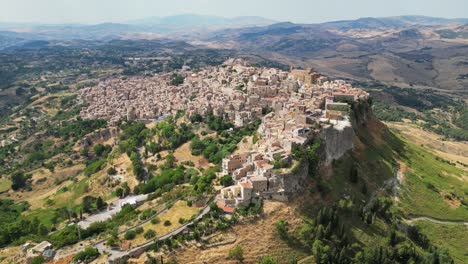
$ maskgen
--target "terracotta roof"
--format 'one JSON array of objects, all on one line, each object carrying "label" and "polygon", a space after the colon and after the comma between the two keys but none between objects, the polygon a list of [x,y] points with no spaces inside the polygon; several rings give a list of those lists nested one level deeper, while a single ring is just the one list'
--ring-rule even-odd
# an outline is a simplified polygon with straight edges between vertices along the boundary
[{"label": "terracotta roof", "polygon": [[241,182],[240,185],[245,188],[252,188],[250,184],[246,182]]},{"label": "terracotta roof", "polygon": [[131,241],[126,240],[121,243],[121,248],[122,250],[126,250],[130,249],[131,245]]},{"label": "terracotta roof", "polygon": [[217,205],[223,212],[228,213],[234,213],[235,209],[236,208],[231,207],[226,205],[220,201],[219,201],[216,203]]}]

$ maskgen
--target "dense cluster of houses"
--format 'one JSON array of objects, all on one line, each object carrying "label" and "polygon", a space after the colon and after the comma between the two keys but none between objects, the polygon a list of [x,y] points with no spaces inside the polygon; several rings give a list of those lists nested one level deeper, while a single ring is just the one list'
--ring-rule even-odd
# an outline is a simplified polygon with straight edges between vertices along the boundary
[{"label": "dense cluster of houses", "polygon": [[171,84],[172,74],[163,74],[148,78],[137,77],[126,79],[113,79],[101,82],[97,86],[83,89],[81,99],[87,102],[88,106],[81,111],[81,116],[86,119],[105,118],[112,124],[123,118],[132,119],[157,119],[163,116],[174,114],[179,110],[185,110],[189,117],[195,114],[205,115],[210,112],[239,127],[258,119],[263,120],[258,130],[259,138],[250,151],[230,156],[222,161],[222,174],[232,176],[236,185],[221,189],[217,205],[228,211],[237,206],[250,204],[256,197],[267,196],[279,199],[300,186],[298,181],[285,181],[284,175],[288,175],[288,168],[275,168],[274,164],[291,164],[291,151],[294,144],[304,145],[315,135],[326,129],[343,130],[352,127],[349,118],[350,103],[360,99],[367,99],[367,93],[339,80],[331,81],[310,69],[293,69],[286,71],[270,68],[253,67],[238,59],[230,59],[220,66],[207,67],[197,71],[184,70],[178,73],[185,77],[183,84],[176,86]]}]

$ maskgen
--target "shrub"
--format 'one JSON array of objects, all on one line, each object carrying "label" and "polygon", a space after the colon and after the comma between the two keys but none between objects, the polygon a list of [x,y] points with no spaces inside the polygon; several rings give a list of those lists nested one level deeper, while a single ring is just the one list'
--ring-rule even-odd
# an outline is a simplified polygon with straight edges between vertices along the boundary
[{"label": "shrub", "polygon": [[280,238],[284,240],[288,239],[289,224],[285,219],[281,219],[275,224],[276,228],[276,231]]},{"label": "shrub", "polygon": [[144,233],[142,232],[144,231],[143,227],[138,227],[135,229],[135,233],[138,234]]},{"label": "shrub", "polygon": [[244,258],[243,255],[243,249],[238,245],[229,251],[229,253],[228,257],[231,259],[238,260],[236,261],[242,262]]},{"label": "shrub", "polygon": [[155,225],[159,223],[160,223],[160,218],[158,217],[156,217],[152,219],[151,222],[151,223]]},{"label": "shrub", "polygon": [[73,259],[76,262],[87,262],[91,260],[97,258],[95,257],[99,256],[99,251],[96,249],[91,247],[87,247],[86,249],[82,251],[77,254]]},{"label": "shrub", "polygon": [[109,167],[107,171],[108,176],[109,175],[113,175],[117,174],[117,172],[114,167]]},{"label": "shrub", "polygon": [[170,226],[172,224],[169,220],[165,220],[164,222],[164,226]]},{"label": "shrub", "polygon": [[136,236],[136,232],[133,230],[129,230],[131,231],[127,231],[124,236],[125,240],[131,240],[135,238]]},{"label": "shrub", "polygon": [[150,239],[155,237],[156,236],[156,232],[154,230],[150,229],[146,231],[144,235],[145,240],[146,239]]},{"label": "shrub", "polygon": [[149,218],[154,215],[155,212],[151,209],[147,209],[145,210],[144,210],[140,216],[140,220],[145,220]]},{"label": "shrub", "polygon": [[117,246],[117,242],[115,238],[111,237],[110,237],[107,242],[107,244],[111,247],[113,247]]}]

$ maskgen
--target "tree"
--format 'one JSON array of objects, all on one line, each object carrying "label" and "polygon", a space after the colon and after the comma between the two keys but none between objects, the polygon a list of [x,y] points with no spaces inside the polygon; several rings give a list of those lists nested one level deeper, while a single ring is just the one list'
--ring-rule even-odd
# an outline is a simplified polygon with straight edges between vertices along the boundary
[{"label": "tree", "polygon": [[229,251],[229,253],[228,257],[231,259],[238,260],[236,261],[242,262],[244,258],[243,255],[243,248],[238,245]]},{"label": "tree", "polygon": [[289,238],[288,237],[289,224],[285,219],[281,219],[275,224],[277,234],[279,235],[281,239],[285,240]]},{"label": "tree", "polygon": [[123,196],[126,196],[130,194],[130,187],[129,187],[127,182],[123,182],[122,184]]},{"label": "tree", "polygon": [[82,205],[83,209],[84,212],[89,213],[91,212],[93,208],[93,204],[95,200],[95,198],[91,196],[87,196],[83,197]]},{"label": "tree", "polygon": [[135,238],[136,236],[136,232],[134,230],[130,230],[126,232],[124,236],[124,239],[127,240],[131,240]]},{"label": "tree", "polygon": [[96,206],[98,210],[99,210],[103,209],[106,205],[106,204],[101,197],[98,197],[96,201]]},{"label": "tree", "polygon": [[117,242],[115,238],[114,237],[110,237],[107,242],[108,246],[113,247],[117,246]]},{"label": "tree", "polygon": [[47,227],[43,224],[41,223],[38,228],[38,235],[41,236],[45,236],[47,235],[49,231]]},{"label": "tree", "polygon": [[349,178],[351,183],[357,183],[358,181],[358,171],[354,164],[353,165],[350,171]]},{"label": "tree", "polygon": [[171,84],[171,85],[176,86],[177,86],[184,83],[184,77],[181,75],[175,73],[172,75]]},{"label": "tree", "polygon": [[234,184],[234,182],[231,176],[228,175],[224,175],[226,176],[221,177],[220,181],[221,185],[224,185],[222,186],[226,187],[230,186]]},{"label": "tree", "polygon": [[102,154],[106,151],[106,147],[105,146],[101,144],[98,144],[93,147],[93,151],[98,157],[102,156]]},{"label": "tree", "polygon": [[156,236],[156,232],[154,230],[150,229],[146,231],[144,235],[144,238],[149,240],[150,239],[154,238]]},{"label": "tree", "polygon": [[16,171],[18,172],[14,172],[11,176],[10,179],[12,183],[11,188],[16,191],[20,189],[25,187],[28,180],[29,179],[31,178],[31,175],[24,175],[24,173],[22,172]]},{"label": "tree", "polygon": [[116,175],[117,173],[116,169],[113,167],[109,167],[107,171],[107,174],[110,175]]},{"label": "tree", "polygon": [[163,164],[164,168],[174,168],[175,166],[176,159],[174,155],[171,153],[170,153],[166,155],[165,159],[165,163]]},{"label": "tree", "polygon": [[118,188],[115,190],[117,198],[118,197],[123,197],[123,192],[124,192],[122,188],[118,187],[120,188]]}]

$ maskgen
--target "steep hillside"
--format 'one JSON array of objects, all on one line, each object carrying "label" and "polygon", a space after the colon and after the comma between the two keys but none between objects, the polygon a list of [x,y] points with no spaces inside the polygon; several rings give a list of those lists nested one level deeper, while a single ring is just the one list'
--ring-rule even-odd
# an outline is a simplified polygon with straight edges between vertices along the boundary
[{"label": "steep hillside", "polygon": [[[310,178],[304,192],[299,193],[289,202],[283,205],[265,200],[264,211],[259,217],[252,219],[242,219],[241,223],[222,233],[221,237],[234,235],[235,241],[226,241],[220,245],[203,248],[192,246],[183,246],[175,251],[175,259],[183,262],[187,257],[195,261],[236,263],[236,260],[229,256],[237,247],[243,249],[243,258],[246,264],[270,258],[280,263],[347,263],[351,261],[357,263],[386,263],[384,261],[428,263],[435,261],[449,264],[452,258],[458,263],[464,263],[463,249],[457,244],[462,242],[467,230],[463,226],[453,227],[463,233],[441,244],[439,243],[441,236],[439,228],[446,228],[440,225],[431,230],[426,227],[432,223],[418,222],[414,227],[408,219],[410,213],[407,209],[416,203],[403,197],[413,185],[425,186],[423,182],[433,182],[434,178],[426,178],[420,182],[409,184],[412,176],[409,172],[415,163],[432,164],[434,160],[420,161],[413,151],[423,151],[427,156],[431,155],[428,150],[422,150],[392,133],[385,125],[373,117],[368,104],[361,104],[354,107],[355,148],[331,164],[320,169],[320,173]],[[448,187],[435,182],[441,192],[464,185],[467,181],[460,181],[457,186]],[[462,205],[460,211],[454,210],[453,216],[459,215],[466,220],[466,206]],[[431,171],[457,170],[446,163],[447,167],[430,167]],[[415,207],[430,209],[432,205],[424,202],[433,200],[418,199],[423,203]],[[419,175],[425,173],[414,167],[414,174]],[[458,193],[463,193],[464,186],[460,188]],[[445,208],[451,209],[448,203]],[[466,199],[466,192],[462,196]]]}]

